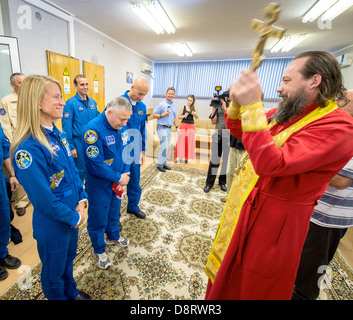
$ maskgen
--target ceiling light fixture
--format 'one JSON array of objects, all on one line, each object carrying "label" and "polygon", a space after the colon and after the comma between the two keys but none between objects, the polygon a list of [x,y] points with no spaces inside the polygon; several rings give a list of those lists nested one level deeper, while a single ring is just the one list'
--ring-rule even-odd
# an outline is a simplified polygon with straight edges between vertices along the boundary
[{"label": "ceiling light fixture", "polygon": [[332,20],[345,11],[350,7],[353,5],[353,1],[351,0],[341,0],[331,7],[324,13],[322,17],[321,17],[323,21],[330,20]]},{"label": "ceiling light fixture", "polygon": [[182,42],[178,43],[173,43],[171,44],[175,52],[181,57],[188,56],[186,57],[191,57],[193,54],[191,50],[187,44],[186,42]]},{"label": "ceiling light fixture", "polygon": [[332,20],[353,5],[353,0],[320,0],[303,16],[302,21],[304,23],[313,21],[322,15],[321,19],[324,21],[327,20]]},{"label": "ceiling light fixture", "polygon": [[162,6],[159,2],[160,1],[149,1],[147,5],[147,7],[150,12],[161,25],[168,34],[175,33],[175,28],[172,22]]},{"label": "ceiling light fixture", "polygon": [[281,50],[283,52],[287,52],[289,51],[296,46],[306,38],[308,36],[305,34],[297,34],[299,35],[286,36],[284,37],[280,40],[272,47],[271,52],[274,53],[275,53]]},{"label": "ceiling light fixture", "polygon": [[135,14],[143,21],[154,31],[158,34],[163,34],[164,32],[171,33],[175,33],[175,28],[173,24],[169,18],[167,14],[159,2],[160,1],[148,1],[147,4],[139,3],[132,3],[132,9]]},{"label": "ceiling light fixture", "polygon": [[303,16],[302,21],[304,23],[308,22],[312,22],[316,19],[321,15],[334,4],[337,0],[320,0]]}]

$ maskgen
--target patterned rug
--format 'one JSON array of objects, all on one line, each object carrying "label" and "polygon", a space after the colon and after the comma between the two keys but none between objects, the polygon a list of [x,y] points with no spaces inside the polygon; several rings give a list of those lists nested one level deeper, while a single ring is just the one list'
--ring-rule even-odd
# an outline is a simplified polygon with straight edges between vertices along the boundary
[{"label": "patterned rug", "polygon": [[[121,210],[122,214],[121,221],[123,227],[122,236],[130,239],[130,244],[126,249],[115,246],[108,246],[106,252],[113,264],[106,270],[99,269],[91,254],[91,242],[86,228],[81,227],[77,254],[74,264],[74,275],[78,288],[91,295],[93,299],[108,300],[119,300],[123,299],[142,300],[153,299],[157,300],[174,299],[204,299],[208,279],[205,274],[204,269],[218,226],[224,204],[219,200],[226,195],[216,184],[208,194],[203,193],[207,172],[206,171],[178,166],[173,166],[171,171],[161,173],[155,165],[151,165],[144,170],[141,176],[142,195],[140,202],[140,209],[146,212],[147,218],[142,220],[126,213],[127,197],[123,197]],[[41,263],[23,277],[0,297],[3,300],[40,300],[45,299],[41,289],[40,278]]]},{"label": "patterned rug", "polygon": [[[79,289],[83,290],[97,300],[203,300],[208,280],[204,269],[213,241],[224,205],[220,200],[225,195],[216,184],[207,195],[203,192],[206,176],[206,171],[178,166],[173,166],[171,171],[162,173],[157,170],[155,165],[149,165],[141,175],[142,193],[140,207],[147,214],[147,218],[142,220],[126,213],[127,199],[125,195],[122,201],[122,215],[121,222],[123,226],[122,235],[130,240],[130,244],[126,249],[110,245],[106,251],[112,263],[111,267],[106,270],[99,269],[91,254],[91,245],[86,227],[81,227],[77,254],[74,264],[74,275]],[[331,264],[331,275],[320,295],[321,300],[353,300],[353,271],[338,252]],[[39,263],[34,268],[0,296],[0,300],[45,300],[41,289],[40,278],[41,264]]]},{"label": "patterned rug", "polygon": [[328,270],[325,272],[329,275],[325,275],[324,280],[322,284],[322,289],[320,292],[319,300],[353,300],[353,270],[348,264],[344,258],[341,254],[339,250],[337,250],[333,259],[330,264]]}]

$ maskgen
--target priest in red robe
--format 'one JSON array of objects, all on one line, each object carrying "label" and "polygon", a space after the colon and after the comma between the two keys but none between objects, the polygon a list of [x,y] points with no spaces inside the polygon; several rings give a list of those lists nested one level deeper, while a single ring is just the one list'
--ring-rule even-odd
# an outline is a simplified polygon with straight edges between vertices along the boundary
[{"label": "priest in red robe", "polygon": [[205,270],[209,278],[206,299],[254,299],[258,300],[271,299],[291,299],[301,252],[307,234],[310,218],[317,201],[323,194],[331,178],[340,171],[353,155],[351,140],[353,133],[353,121],[351,116],[337,107],[336,100],[345,99],[345,91],[339,66],[334,56],[324,51],[310,51],[302,54],[293,59],[284,72],[281,84],[277,90],[282,100],[277,109],[272,109],[265,115],[261,99],[262,91],[255,71],[244,71],[238,80],[231,86],[230,97],[234,104],[226,111],[226,126],[232,135],[242,140],[247,152],[236,172],[219,227]]}]

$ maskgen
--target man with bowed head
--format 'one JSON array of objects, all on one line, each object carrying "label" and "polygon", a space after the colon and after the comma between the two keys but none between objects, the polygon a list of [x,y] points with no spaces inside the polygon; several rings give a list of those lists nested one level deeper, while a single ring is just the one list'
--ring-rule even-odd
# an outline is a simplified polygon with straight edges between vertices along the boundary
[{"label": "man with bowed head", "polygon": [[[129,245],[129,240],[124,238],[120,235],[118,223],[120,218],[120,214],[121,198],[117,196],[113,190],[113,184],[117,184],[117,189],[121,190],[130,181],[129,172],[128,156],[125,151],[128,144],[128,134],[126,125],[131,115],[131,105],[127,99],[123,97],[117,97],[108,103],[104,112],[90,122],[83,128],[82,143],[85,156],[86,172],[86,185],[89,202],[87,228],[92,244],[93,249],[92,253],[97,262],[98,266],[103,269],[108,268],[111,264],[109,259],[105,252],[106,245],[117,245],[121,247],[125,247]],[[106,241],[104,237],[105,232],[107,236]]]},{"label": "man with bowed head", "polygon": [[242,139],[244,146],[248,153],[235,175],[214,243],[206,267],[206,272],[210,280],[205,299],[291,299],[301,253],[314,207],[324,192],[331,178],[338,173],[353,156],[353,148],[350,137],[353,133],[353,118],[338,107],[336,101],[345,99],[345,90],[342,84],[342,77],[338,63],[334,56],[324,51],[311,51],[299,55],[293,59],[284,72],[281,84],[277,90],[282,100],[277,109],[273,109],[265,114],[261,99],[262,92],[256,72],[252,71],[243,71],[240,77],[232,86],[230,92],[232,103],[225,116],[227,128],[234,137]]}]

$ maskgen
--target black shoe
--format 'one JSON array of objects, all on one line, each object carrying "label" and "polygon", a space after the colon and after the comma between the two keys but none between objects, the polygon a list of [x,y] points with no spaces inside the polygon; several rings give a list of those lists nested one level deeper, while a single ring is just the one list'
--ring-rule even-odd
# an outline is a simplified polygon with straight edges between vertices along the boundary
[{"label": "black shoe", "polygon": [[206,185],[203,190],[206,194],[207,193],[210,191],[211,187],[207,185]]},{"label": "black shoe", "polygon": [[77,297],[76,296],[75,300],[91,300],[91,297],[87,294],[81,291],[79,291],[79,293]]},{"label": "black shoe", "polygon": [[127,210],[127,213],[135,215],[136,217],[140,219],[144,219],[146,218],[146,214],[140,210],[138,212],[134,212],[129,210]]},{"label": "black shoe", "polygon": [[172,170],[170,169],[172,168],[166,165],[164,165],[164,169],[168,170]]},{"label": "black shoe", "polygon": [[166,172],[166,169],[163,167],[161,167],[157,166],[157,169],[162,172]]},{"label": "black shoe", "polygon": [[4,267],[0,266],[0,281],[6,279],[8,277],[8,273],[6,269]]},{"label": "black shoe", "polygon": [[21,261],[19,259],[8,254],[7,255],[5,258],[1,259],[0,260],[0,266],[2,266],[8,269],[14,269],[18,268],[21,264]]},{"label": "black shoe", "polygon": [[220,185],[221,190],[226,192],[227,190],[227,189],[226,185]]}]

